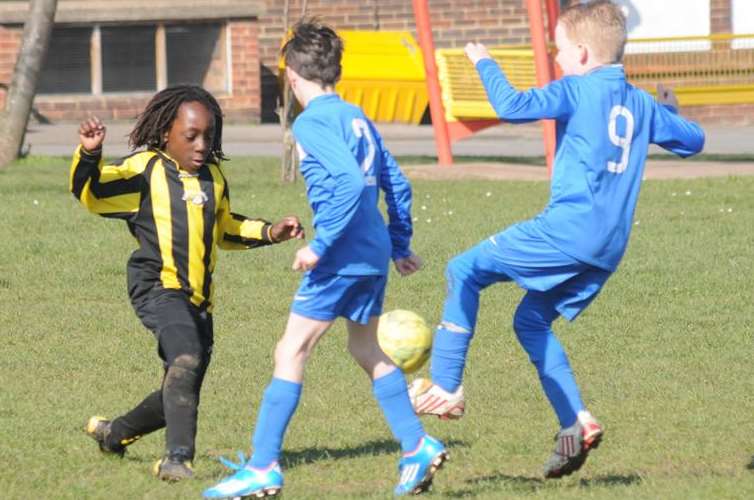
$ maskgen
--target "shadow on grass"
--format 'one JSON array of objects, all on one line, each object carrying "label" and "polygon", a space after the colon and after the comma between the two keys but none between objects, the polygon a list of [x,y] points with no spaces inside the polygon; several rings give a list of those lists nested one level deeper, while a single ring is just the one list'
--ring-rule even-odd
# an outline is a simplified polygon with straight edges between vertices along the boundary
[{"label": "shadow on grass", "polygon": [[746,468],[750,470],[754,470],[754,456],[753,454],[751,461],[746,467]]},{"label": "shadow on grass", "polygon": [[[354,447],[334,448],[321,447],[309,448],[301,450],[284,451],[281,463],[285,469],[326,460],[335,460],[345,458],[355,458],[363,456],[372,456],[386,454],[399,454],[401,450],[399,444],[392,440],[385,439],[370,441]],[[464,441],[456,440],[452,440],[445,443],[449,449],[460,447],[466,447],[467,445]]]},{"label": "shadow on grass", "polygon": [[[485,491],[505,489],[520,493],[536,493],[543,489],[550,488],[559,484],[558,480],[547,480],[537,477],[513,476],[499,473],[472,478],[465,481],[468,487],[454,490],[445,494],[451,497],[460,497],[475,496]],[[640,483],[642,478],[637,474],[619,475],[613,475],[600,476],[590,479],[583,479],[579,481],[579,486],[584,488],[597,487],[624,486]]]}]

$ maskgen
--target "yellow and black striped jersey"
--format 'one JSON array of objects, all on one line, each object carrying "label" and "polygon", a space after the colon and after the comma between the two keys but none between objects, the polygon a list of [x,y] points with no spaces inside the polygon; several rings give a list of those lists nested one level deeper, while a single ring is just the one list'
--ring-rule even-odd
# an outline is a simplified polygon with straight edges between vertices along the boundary
[{"label": "yellow and black striped jersey", "polygon": [[159,284],[164,288],[184,290],[196,306],[211,309],[213,292],[212,274],[216,260],[216,247],[227,249],[245,249],[271,244],[270,223],[261,219],[250,219],[231,212],[228,186],[219,165],[206,164],[195,175],[181,169],[164,151],[150,150],[135,153],[113,164],[105,165],[101,153],[89,154],[80,145],[74,153],[70,173],[70,190],[89,211],[105,217],[124,219],[140,246],[129,259],[129,276],[136,276],[136,282],[128,285],[142,290],[139,294]]}]

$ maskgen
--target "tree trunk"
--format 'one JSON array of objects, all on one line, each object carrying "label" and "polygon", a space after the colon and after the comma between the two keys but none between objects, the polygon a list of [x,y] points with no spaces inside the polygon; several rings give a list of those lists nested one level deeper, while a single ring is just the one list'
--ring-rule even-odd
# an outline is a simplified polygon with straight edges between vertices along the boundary
[{"label": "tree trunk", "polygon": [[[297,175],[297,163],[295,139],[292,132],[291,128],[295,113],[295,98],[286,77],[283,75],[284,85],[282,96],[282,106],[278,107],[278,112],[283,132],[283,153],[281,167],[281,178],[283,182],[295,182]],[[284,7],[284,36],[288,35],[288,16],[290,0],[286,0]],[[301,18],[305,17],[307,9],[307,0],[303,0],[301,11]]]},{"label": "tree trunk", "polygon": [[30,0],[29,16],[25,24],[21,46],[6,100],[5,109],[0,116],[0,168],[4,167],[19,156],[32,107],[38,80],[45,57],[54,23],[57,0]]}]

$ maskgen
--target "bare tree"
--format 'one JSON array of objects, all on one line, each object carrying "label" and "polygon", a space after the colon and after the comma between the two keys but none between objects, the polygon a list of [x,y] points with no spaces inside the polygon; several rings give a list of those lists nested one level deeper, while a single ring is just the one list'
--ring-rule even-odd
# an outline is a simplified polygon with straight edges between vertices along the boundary
[{"label": "bare tree", "polygon": [[[285,182],[295,182],[296,178],[297,166],[295,147],[295,140],[291,128],[295,113],[295,101],[293,93],[288,82],[287,78],[283,77],[284,85],[282,96],[282,106],[278,108],[278,112],[283,132],[283,152],[281,168],[281,179]],[[286,0],[284,6],[284,33],[286,37],[289,29],[289,6],[290,0]],[[307,7],[307,0],[303,0],[300,17],[302,18],[306,15]]]},{"label": "bare tree", "polygon": [[30,0],[29,16],[25,24],[21,47],[6,98],[5,108],[0,115],[0,169],[18,157],[29,120],[38,80],[45,57],[54,23],[57,0]]}]

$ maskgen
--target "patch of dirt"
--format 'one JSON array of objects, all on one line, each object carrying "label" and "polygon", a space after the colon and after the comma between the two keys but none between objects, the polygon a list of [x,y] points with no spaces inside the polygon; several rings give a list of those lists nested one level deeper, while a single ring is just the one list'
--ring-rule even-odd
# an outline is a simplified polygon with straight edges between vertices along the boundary
[{"label": "patch of dirt", "polygon": [[[407,176],[412,179],[443,180],[478,179],[485,180],[548,180],[546,168],[536,166],[499,163],[460,163],[447,168],[436,165],[413,165],[401,167]],[[645,179],[681,179],[705,177],[717,177],[754,175],[754,162],[705,162],[674,160],[648,161],[645,170]]]}]

